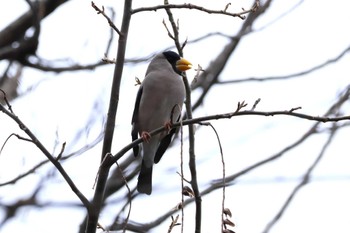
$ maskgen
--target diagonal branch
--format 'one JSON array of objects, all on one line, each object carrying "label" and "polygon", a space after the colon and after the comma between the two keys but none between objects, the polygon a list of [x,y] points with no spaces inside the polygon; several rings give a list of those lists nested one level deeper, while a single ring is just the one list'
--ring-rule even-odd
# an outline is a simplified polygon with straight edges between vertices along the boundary
[{"label": "diagonal branch", "polygon": [[211,62],[208,68],[205,68],[205,72],[202,72],[198,79],[196,83],[192,84],[192,89],[200,88],[204,89],[197,100],[193,105],[193,110],[200,106],[208,92],[215,83],[217,83],[219,77],[227,63],[229,59],[237,47],[243,35],[250,31],[254,22],[260,16],[264,14],[271,4],[272,0],[267,0],[264,4],[259,7],[255,12],[248,15],[241,28],[237,35],[237,36],[231,38],[228,44],[223,48],[221,53],[216,57],[216,59]]},{"label": "diagonal branch", "polygon": [[81,201],[88,210],[90,208],[90,204],[88,200],[80,191],[76,186],[64,169],[57,159],[52,156],[51,154],[45,147],[36,137],[28,127],[15,115],[8,110],[2,105],[0,103],[0,111],[1,111],[8,116],[18,124],[21,130],[23,130],[30,138],[33,142],[40,150],[50,161],[57,169],[73,191]]},{"label": "diagonal branch", "polygon": [[[5,186],[9,184],[14,184],[24,178],[34,173],[41,167],[45,165],[51,161],[49,160],[44,160],[35,165],[28,170],[23,172],[16,177],[1,183],[0,182],[0,187]],[[100,133],[90,144],[86,145],[79,149],[70,153],[59,158],[59,161],[63,161],[67,160],[73,156],[76,156],[82,154],[87,151],[95,147],[102,139],[102,137]],[[23,137],[19,138],[19,134],[14,136],[18,137],[18,138],[23,140],[32,142],[32,140],[24,138]]]},{"label": "diagonal branch", "polygon": [[[307,131],[297,140],[277,153],[273,155],[268,158],[258,162],[232,175],[225,177],[226,184],[231,183],[239,177],[252,171],[270,162],[280,158],[288,152],[295,148],[299,145],[307,140],[312,135],[319,133],[318,126],[323,122],[336,122],[340,120],[345,120],[350,121],[350,116],[337,117],[331,118],[328,116],[335,115],[338,111],[338,110],[343,104],[347,102],[350,96],[350,87],[347,87],[343,93],[339,98],[328,110],[323,117],[317,117],[304,114],[296,114],[293,112],[289,111],[265,112],[263,115],[261,111],[258,114],[262,116],[271,114],[271,116],[280,114],[281,115],[286,115],[295,117],[299,117],[303,119],[313,120],[318,121]],[[161,216],[155,220],[149,223],[144,224],[129,222],[127,229],[142,229],[147,231],[157,226],[164,221],[170,216],[176,213],[179,210],[173,209],[165,213]],[[217,189],[222,188],[224,184],[224,180],[220,179],[212,182],[210,186],[201,192],[201,196],[204,196],[208,194]],[[195,198],[191,198],[186,200],[182,206],[186,206],[190,203],[194,202]],[[132,143],[126,151],[132,148],[137,143],[141,142],[143,140],[139,139]],[[185,125],[192,121],[197,121],[198,119],[186,120],[180,124]],[[254,111],[247,111],[239,112],[235,111],[236,115],[250,113]],[[332,129],[337,130],[341,127],[346,126],[349,124],[345,124]],[[152,135],[154,134],[161,129],[158,129],[150,133]],[[117,225],[117,229],[120,229],[121,226]],[[178,125],[174,124],[174,128]],[[211,116],[210,118],[216,118]]]},{"label": "diagonal branch", "polygon": [[324,155],[327,149],[330,145],[337,131],[338,127],[335,122],[334,124],[326,142],[323,146],[322,149],[319,154],[315,160],[307,170],[303,177],[301,181],[294,189],[288,197],[278,213],[275,216],[267,225],[262,233],[266,233],[270,232],[271,228],[276,224],[290,205],[293,199],[298,193],[301,189],[303,187],[309,183],[311,174],[314,169],[319,163]]},{"label": "diagonal branch", "polygon": [[[32,20],[34,12],[30,9],[29,10],[17,19],[15,20],[0,32],[0,48],[10,45],[14,42],[20,40],[28,29],[34,25]],[[40,1],[41,7],[42,17],[45,17],[52,13],[55,10],[61,5],[68,1],[69,0],[52,0],[48,1]]]},{"label": "diagonal branch", "polygon": [[302,77],[303,76],[319,70],[326,67],[327,66],[337,62],[341,59],[349,52],[350,52],[350,46],[348,46],[335,57],[323,62],[308,69],[298,72],[286,75],[277,76],[263,77],[251,77],[240,79],[231,80],[223,81],[218,81],[217,84],[240,83],[243,82],[255,82],[270,81],[281,80],[285,80],[298,77]]},{"label": "diagonal branch", "polygon": [[[238,178],[268,163],[282,157],[285,154],[295,148],[306,140],[312,135],[319,133],[318,128],[322,122],[332,122],[345,121],[350,122],[350,116],[329,117],[335,114],[342,105],[347,102],[350,97],[350,85],[344,91],[337,101],[329,109],[322,117],[308,115],[289,110],[283,111],[262,112],[252,111],[240,111],[241,107],[245,107],[244,103],[240,103],[235,111],[227,114],[221,114],[185,120],[180,123],[174,123],[172,127],[179,127],[183,125],[194,124],[210,120],[228,118],[246,115],[269,116],[285,115],[286,116],[296,117],[317,122],[297,140],[279,152],[240,171],[234,174],[225,177],[225,183],[228,185]],[[150,223],[144,224],[137,223],[130,221],[127,226],[127,229],[133,229],[137,232],[145,232],[157,226],[179,210],[175,209],[172,209],[155,220]],[[132,148],[142,142],[141,137],[125,147],[116,154],[113,157],[109,162],[108,166],[111,166],[124,154]],[[222,179],[211,182],[211,185],[200,193],[201,196],[205,196],[215,190],[223,187],[224,181]],[[165,130],[165,126],[150,132],[150,135],[153,136]],[[183,204],[184,207],[195,201],[195,198],[185,200]],[[122,229],[121,224],[116,224],[113,229]],[[292,108],[296,110],[300,108]]]}]

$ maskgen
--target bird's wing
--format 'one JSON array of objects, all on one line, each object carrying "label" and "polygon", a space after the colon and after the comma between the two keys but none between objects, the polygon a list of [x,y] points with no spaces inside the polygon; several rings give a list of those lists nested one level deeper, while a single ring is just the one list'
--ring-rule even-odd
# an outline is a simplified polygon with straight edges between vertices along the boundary
[{"label": "bird's wing", "polygon": [[176,130],[176,128],[173,128],[161,141],[156,152],[154,159],[154,163],[158,163],[168,147],[171,141],[172,137],[174,134]]},{"label": "bird's wing", "polygon": [[[160,160],[163,155],[168,147],[172,139],[172,138],[176,131],[176,128],[174,128],[170,130],[169,134],[168,134],[161,140],[155,155],[154,162],[155,163],[157,164]],[[177,123],[180,119],[180,115],[177,120]]]},{"label": "bird's wing", "polygon": [[[142,94],[143,90],[143,87],[141,86],[138,91],[135,103],[134,110],[132,118],[132,134],[131,132],[132,137],[132,141],[136,140],[138,138],[139,126],[138,119],[139,111],[139,107]],[[136,157],[139,153],[139,145],[133,147],[134,156]]]}]

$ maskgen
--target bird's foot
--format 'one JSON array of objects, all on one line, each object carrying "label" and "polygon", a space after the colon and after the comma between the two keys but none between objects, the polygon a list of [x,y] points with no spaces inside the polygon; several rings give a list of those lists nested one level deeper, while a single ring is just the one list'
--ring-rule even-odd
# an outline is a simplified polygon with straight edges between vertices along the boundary
[{"label": "bird's foot", "polygon": [[144,141],[149,142],[151,137],[151,136],[148,132],[144,131],[141,133],[141,136],[143,140]]},{"label": "bird's foot", "polygon": [[164,126],[168,133],[170,131],[172,127],[172,125],[173,125],[171,121],[167,121]]}]

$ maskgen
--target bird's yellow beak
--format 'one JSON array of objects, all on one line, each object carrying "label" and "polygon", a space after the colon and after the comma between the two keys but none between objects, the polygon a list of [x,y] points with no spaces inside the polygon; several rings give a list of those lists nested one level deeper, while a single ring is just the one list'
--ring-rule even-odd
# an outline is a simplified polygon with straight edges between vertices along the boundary
[{"label": "bird's yellow beak", "polygon": [[181,71],[182,71],[182,72],[192,68],[192,64],[190,62],[183,58],[182,58],[176,62],[176,68]]}]

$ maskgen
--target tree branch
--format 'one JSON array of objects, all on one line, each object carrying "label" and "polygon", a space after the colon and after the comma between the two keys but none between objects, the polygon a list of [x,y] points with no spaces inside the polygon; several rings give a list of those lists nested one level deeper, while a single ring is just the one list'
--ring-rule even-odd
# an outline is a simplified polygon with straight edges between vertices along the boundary
[{"label": "tree branch", "polygon": [[[275,154],[244,169],[232,175],[225,177],[225,180],[220,179],[212,182],[210,186],[201,192],[200,196],[204,196],[219,188],[222,188],[225,183],[229,185],[231,183],[239,177],[250,172],[259,167],[277,159],[282,157],[282,156],[307,140],[311,135],[321,132],[317,129],[322,122],[335,122],[347,120],[350,124],[350,116],[332,117],[328,117],[331,115],[337,115],[339,108],[350,98],[350,87],[347,87],[343,93],[339,98],[329,109],[324,115],[324,117],[318,117],[305,114],[295,114],[295,112],[289,110],[287,111],[261,112],[255,112],[260,116],[268,116],[283,115],[316,121],[314,125],[297,140],[280,151]],[[177,212],[179,210],[172,209],[155,220],[150,223],[144,224],[129,222],[127,229],[142,229],[147,231],[155,227],[164,221],[170,216]],[[254,111],[236,111],[235,112],[221,115],[222,116],[226,115],[228,117],[248,114],[254,116]],[[141,139],[137,139],[125,148],[125,152],[127,151],[142,141]],[[185,125],[196,122],[201,122],[200,118],[182,121],[181,125]],[[192,198],[186,200],[183,204],[184,207],[196,199]],[[161,132],[165,128],[163,127],[151,132],[151,135]],[[343,124],[342,126],[338,126],[336,129],[350,125],[348,124]],[[177,127],[180,123],[175,123],[172,127]],[[207,116],[212,119],[216,119],[216,116]],[[116,154],[113,159],[113,160],[120,156]],[[115,229],[121,229],[119,225]],[[242,107],[242,104],[238,105]]]},{"label": "tree branch", "polygon": [[[350,120],[350,115],[341,116],[337,117],[330,117],[326,116],[324,117],[308,115],[309,114],[298,113],[288,110],[263,112],[265,111],[255,111],[248,110],[244,111],[237,111],[221,114],[212,115],[185,120],[181,122],[173,123],[172,128],[180,127],[180,125],[188,125],[202,123],[208,121],[224,119],[231,119],[232,117],[245,116],[279,116],[279,115],[295,117],[312,121],[316,121],[317,123],[336,122]],[[109,162],[109,166],[111,166],[119,159],[128,151],[134,147],[142,142],[144,140],[141,138],[139,138],[134,141],[120,150],[117,154],[113,155],[113,158]],[[150,132],[151,137],[167,129],[163,126],[154,130]]]},{"label": "tree branch", "polygon": [[111,19],[106,15],[104,11],[104,7],[102,5],[102,9],[101,9],[95,5],[96,4],[92,1],[91,0],[91,5],[97,12],[97,14],[102,14],[107,21],[111,27],[112,28],[119,34],[119,37],[122,33],[119,30],[115,25]]},{"label": "tree branch", "polygon": [[33,142],[40,150],[50,161],[57,169],[61,174],[62,176],[71,188],[72,190],[77,196],[87,209],[91,208],[90,207],[90,204],[86,197],[84,196],[76,186],[64,169],[61,164],[57,161],[55,157],[50,154],[50,153],[44,146],[29,129],[16,115],[9,111],[1,104],[0,105],[0,110],[8,116],[17,123],[21,130],[22,130],[30,137]]},{"label": "tree branch", "polygon": [[327,149],[330,145],[336,133],[338,128],[336,124],[337,123],[334,123],[330,134],[326,142],[323,146],[319,154],[303,176],[301,181],[294,189],[288,197],[287,199],[280,210],[274,217],[267,225],[262,233],[266,233],[270,232],[271,228],[276,224],[290,205],[293,199],[301,189],[303,187],[309,183],[310,182],[311,174],[312,172],[319,163],[324,155]]},{"label": "tree branch", "polygon": [[257,3],[260,1],[256,1],[256,2],[253,6],[253,7],[248,10],[243,10],[242,12],[236,13],[231,13],[226,11],[225,9],[221,10],[214,10],[208,9],[203,7],[188,3],[182,4],[167,4],[150,7],[145,7],[134,9],[132,10],[132,14],[148,11],[156,11],[160,9],[188,9],[192,10],[192,9],[208,13],[209,14],[218,14],[241,18],[242,20],[245,19],[245,15],[251,12],[255,12],[257,9],[259,4]]},{"label": "tree branch", "polygon": [[350,52],[350,46],[348,46],[335,57],[323,62],[323,63],[316,65],[315,66],[305,70],[298,72],[286,75],[277,76],[263,77],[251,77],[239,79],[223,81],[218,81],[217,84],[228,84],[246,82],[255,82],[270,81],[281,80],[285,80],[298,77],[301,77],[308,74],[321,69],[338,61],[342,58],[349,52]]},{"label": "tree branch", "polygon": [[31,16],[32,25],[34,29],[34,33],[31,37],[27,38],[23,34],[21,39],[16,42],[18,42],[18,46],[16,47],[11,44],[7,45],[0,49],[0,60],[6,59],[11,60],[16,60],[22,63],[26,60],[29,55],[35,54],[38,46],[39,41],[38,40],[40,32],[40,25],[41,15],[39,14],[39,10],[38,10],[41,5],[40,3],[35,4],[31,1],[30,0],[26,0],[29,6],[31,11],[32,11]]},{"label": "tree branch", "polygon": [[94,196],[91,205],[93,206],[88,213],[88,219],[86,229],[86,233],[95,233],[99,216],[103,203],[107,179],[108,177],[110,166],[105,166],[105,162],[107,162],[110,160],[110,156],[108,156],[111,151],[111,149],[115,124],[115,120],[117,112],[119,100],[120,85],[122,77],[125,57],[127,39],[128,35],[129,26],[131,18],[131,14],[132,0],[125,0],[124,5],[124,11],[121,29],[121,33],[119,37],[118,44],[117,59],[115,67],[113,81],[111,89],[110,99],[107,120],[105,127],[105,132],[102,151],[101,158],[101,162],[100,169],[97,182]]},{"label": "tree branch", "polygon": [[[195,148],[195,136],[194,138],[195,131],[193,125],[188,125],[189,133],[189,166],[191,174],[191,185],[194,192],[196,203],[195,226],[195,232],[200,233],[201,231],[202,207],[201,202],[202,202],[199,189],[197,179],[196,165]],[[172,27],[172,32],[173,30],[174,35],[173,37],[169,36],[173,39],[180,56],[183,57],[183,46],[180,46],[179,35],[179,30],[178,26],[176,26],[172,12],[169,8],[165,8],[167,14]],[[182,75],[185,89],[186,91],[186,99],[185,103],[186,109],[186,115],[188,119],[192,119],[192,112],[191,93],[191,89],[185,72]],[[164,0],[164,5],[169,5],[168,0]],[[180,175],[183,176],[183,174]]]},{"label": "tree branch", "polygon": [[194,89],[201,87],[203,90],[201,94],[197,100],[193,105],[193,110],[200,106],[211,87],[218,81],[219,76],[223,70],[229,59],[237,47],[243,35],[250,31],[255,20],[265,12],[271,4],[272,0],[267,0],[264,4],[257,9],[254,13],[248,15],[237,35],[231,39],[229,43],[225,46],[220,54],[216,58],[216,59],[211,62],[208,68],[205,68],[205,72],[202,72],[200,76],[198,77],[198,81],[192,84],[191,88]]},{"label": "tree branch", "polygon": [[[28,29],[34,25],[32,20],[34,12],[30,9],[25,13],[17,19],[15,20],[0,32],[0,48],[10,45],[14,42],[20,40]],[[48,1],[40,1],[41,7],[42,17],[45,17],[51,13],[57,8],[61,5],[68,1],[69,0],[52,0]]]}]

